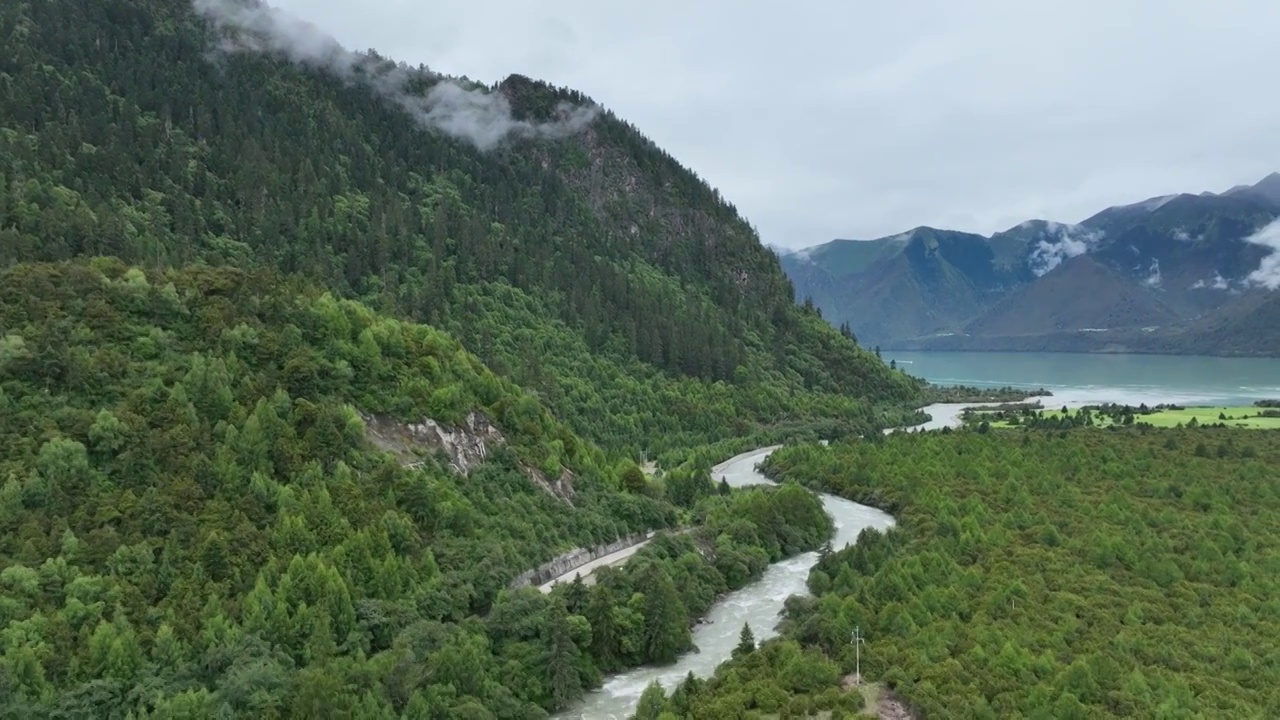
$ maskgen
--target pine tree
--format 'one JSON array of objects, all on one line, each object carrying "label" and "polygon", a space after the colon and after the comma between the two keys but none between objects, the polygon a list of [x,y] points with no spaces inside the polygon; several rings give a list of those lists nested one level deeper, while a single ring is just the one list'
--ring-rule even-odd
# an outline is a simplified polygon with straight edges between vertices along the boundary
[{"label": "pine tree", "polygon": [[546,621],[546,641],[548,645],[547,661],[545,666],[554,706],[558,708],[564,707],[582,694],[582,686],[577,670],[580,651],[572,638],[568,613],[561,598],[553,597]]},{"label": "pine tree", "polygon": [[591,627],[590,652],[597,665],[603,671],[608,672],[619,668],[618,652],[619,640],[619,629],[613,614],[613,610],[616,600],[613,593],[607,586],[598,584],[590,587],[587,603],[584,613]]},{"label": "pine tree", "polygon": [[739,643],[732,653],[733,657],[736,658],[749,654],[755,651],[756,647],[754,636],[748,622],[744,623],[740,635]]},{"label": "pine tree", "polygon": [[691,646],[691,637],[686,610],[671,578],[659,564],[649,563],[638,575],[634,584],[644,592],[644,630],[645,656],[648,661],[659,664],[668,664],[675,661],[676,657]]},{"label": "pine tree", "polygon": [[575,576],[573,581],[565,588],[564,599],[565,607],[570,614],[582,615],[586,607],[588,599],[588,590],[580,573]]}]

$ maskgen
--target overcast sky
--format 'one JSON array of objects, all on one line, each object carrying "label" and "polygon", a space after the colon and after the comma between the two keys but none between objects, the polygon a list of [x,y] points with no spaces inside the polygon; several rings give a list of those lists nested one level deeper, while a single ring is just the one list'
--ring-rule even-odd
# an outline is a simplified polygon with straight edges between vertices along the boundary
[{"label": "overcast sky", "polygon": [[515,72],[581,90],[629,121],[716,187],[757,226],[765,243],[800,248],[836,238],[872,238],[923,225],[990,233],[1034,217],[1074,223],[1107,206],[1178,191],[1222,190],[1280,169],[1280,96],[1274,83],[1280,64],[1280,3],[1276,0],[874,0],[361,0],[271,0],[271,4],[308,19],[354,50],[373,48],[395,59],[491,83]]}]

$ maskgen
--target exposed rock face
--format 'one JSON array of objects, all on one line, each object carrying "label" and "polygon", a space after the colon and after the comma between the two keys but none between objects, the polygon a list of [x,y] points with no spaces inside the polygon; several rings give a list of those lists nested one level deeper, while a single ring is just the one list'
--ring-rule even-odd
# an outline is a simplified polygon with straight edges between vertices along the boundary
[{"label": "exposed rock face", "polygon": [[[447,457],[451,468],[460,475],[467,476],[485,461],[493,448],[507,443],[505,436],[482,412],[472,410],[461,426],[447,426],[429,418],[419,423],[405,423],[385,415],[361,413],[368,438],[375,446],[396,456],[403,465],[411,467],[421,464],[424,456],[439,452]],[[569,502],[574,498],[573,474],[565,467],[557,479],[551,480],[538,469],[522,464],[521,468],[530,479],[545,490]]]}]

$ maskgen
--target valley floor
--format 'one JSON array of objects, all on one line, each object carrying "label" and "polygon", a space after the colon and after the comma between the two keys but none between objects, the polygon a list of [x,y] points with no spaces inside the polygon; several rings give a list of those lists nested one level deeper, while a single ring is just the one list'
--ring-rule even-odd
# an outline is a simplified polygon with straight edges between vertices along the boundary
[{"label": "valley floor", "polygon": [[[1163,409],[1147,413],[1134,413],[1134,422],[1160,428],[1193,427],[1197,425],[1224,425],[1228,427],[1255,430],[1280,430],[1280,415],[1272,416],[1266,415],[1264,408],[1244,406],[1195,406],[1176,409]],[[1005,429],[1026,426],[1026,419],[1009,413],[974,412],[967,417],[970,424],[980,423],[986,418],[1001,418],[990,420],[990,427]],[[1117,418],[1094,411],[1090,425],[1105,428],[1120,424]],[[1056,416],[1057,412],[1051,409],[1043,412],[1043,417],[1047,419]]]}]

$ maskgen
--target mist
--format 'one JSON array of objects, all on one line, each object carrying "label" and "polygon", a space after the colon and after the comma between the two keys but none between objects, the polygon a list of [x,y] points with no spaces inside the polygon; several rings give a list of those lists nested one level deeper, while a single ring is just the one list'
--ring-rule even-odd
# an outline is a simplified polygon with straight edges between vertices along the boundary
[{"label": "mist", "polygon": [[1251,283],[1265,287],[1271,290],[1280,289],[1280,220],[1276,220],[1262,228],[1246,239],[1248,242],[1270,248],[1272,252],[1263,258],[1259,268],[1249,275],[1248,279]]},{"label": "mist", "polygon": [[1039,241],[1030,256],[1028,261],[1035,275],[1043,276],[1066,260],[1086,253],[1102,239],[1101,231],[1093,231],[1080,227],[1048,222],[1045,229],[1045,237]]},{"label": "mist", "polygon": [[282,55],[293,63],[328,72],[349,84],[366,86],[380,97],[399,106],[424,127],[470,143],[482,151],[490,150],[512,137],[552,139],[566,137],[581,131],[599,115],[599,107],[562,104],[557,109],[558,119],[552,122],[534,122],[514,119],[509,101],[502,94],[467,88],[452,80],[435,76],[439,81],[423,95],[408,90],[420,72],[347,50],[316,26],[286,12],[246,0],[193,0],[193,9],[225,34],[218,49],[227,53],[250,52]]}]

